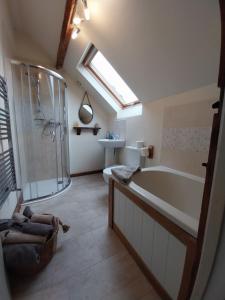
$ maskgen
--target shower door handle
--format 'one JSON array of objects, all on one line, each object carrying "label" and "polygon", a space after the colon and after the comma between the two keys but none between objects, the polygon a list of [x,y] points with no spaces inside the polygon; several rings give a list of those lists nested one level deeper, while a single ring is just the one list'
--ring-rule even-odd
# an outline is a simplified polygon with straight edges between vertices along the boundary
[{"label": "shower door handle", "polygon": [[55,141],[55,135],[56,135],[54,130],[50,131],[50,133],[51,139],[54,144]]},{"label": "shower door handle", "polygon": [[65,141],[64,140],[64,126],[60,124],[60,130],[61,142]]}]

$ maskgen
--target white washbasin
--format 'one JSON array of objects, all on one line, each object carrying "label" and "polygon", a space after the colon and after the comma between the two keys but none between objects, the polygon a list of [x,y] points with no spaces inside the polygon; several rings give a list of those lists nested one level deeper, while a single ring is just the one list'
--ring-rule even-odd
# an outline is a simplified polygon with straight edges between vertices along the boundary
[{"label": "white washbasin", "polygon": [[102,144],[103,147],[108,148],[121,148],[125,146],[125,140],[123,139],[100,139],[97,141],[101,144]]}]

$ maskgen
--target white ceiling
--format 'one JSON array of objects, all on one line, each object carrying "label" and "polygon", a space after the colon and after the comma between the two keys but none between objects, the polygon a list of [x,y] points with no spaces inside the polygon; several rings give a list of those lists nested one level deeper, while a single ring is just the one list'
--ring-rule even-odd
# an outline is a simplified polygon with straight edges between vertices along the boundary
[{"label": "white ceiling", "polygon": [[16,30],[29,36],[36,44],[41,46],[44,51],[50,56],[52,60],[56,61],[56,58],[59,41],[63,19],[66,0],[9,0],[10,8],[11,13],[14,26]]},{"label": "white ceiling", "polygon": [[[87,85],[76,70],[76,66],[89,42],[93,43],[106,57],[125,80],[141,101],[151,101],[216,82],[218,74],[220,43],[220,21],[218,1],[211,0],[104,0],[88,0],[91,13],[91,21],[81,25],[81,32],[76,40],[71,40],[68,50],[64,66],[65,71],[75,80],[79,79],[83,85]],[[56,61],[56,57],[64,12],[65,0],[9,0],[16,29],[27,34],[46,51],[51,58]]]}]

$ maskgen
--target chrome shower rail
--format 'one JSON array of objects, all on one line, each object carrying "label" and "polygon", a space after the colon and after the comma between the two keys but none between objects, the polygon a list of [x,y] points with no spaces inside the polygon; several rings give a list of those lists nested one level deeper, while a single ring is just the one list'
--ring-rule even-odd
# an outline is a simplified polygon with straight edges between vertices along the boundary
[{"label": "chrome shower rail", "polygon": [[11,60],[11,64],[17,65],[21,65],[33,68],[39,69],[44,72],[48,73],[48,74],[53,76],[58,79],[62,80],[66,86],[66,82],[64,78],[65,77],[63,77],[58,73],[54,71],[40,65],[31,64],[22,62],[17,60]]}]

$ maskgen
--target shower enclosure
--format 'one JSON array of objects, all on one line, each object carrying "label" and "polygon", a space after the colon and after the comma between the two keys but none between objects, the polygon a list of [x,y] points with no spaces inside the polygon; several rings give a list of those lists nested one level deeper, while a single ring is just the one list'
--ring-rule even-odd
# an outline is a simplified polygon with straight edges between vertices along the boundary
[{"label": "shower enclosure", "polygon": [[20,184],[23,191],[24,201],[29,201],[51,196],[56,194],[63,190],[70,184],[69,163],[68,133],[67,110],[65,95],[66,84],[63,78],[57,73],[40,66],[30,65],[15,61],[12,61],[12,67],[13,95],[18,148],[19,162],[19,170]]}]

